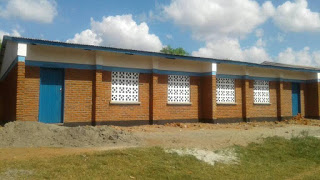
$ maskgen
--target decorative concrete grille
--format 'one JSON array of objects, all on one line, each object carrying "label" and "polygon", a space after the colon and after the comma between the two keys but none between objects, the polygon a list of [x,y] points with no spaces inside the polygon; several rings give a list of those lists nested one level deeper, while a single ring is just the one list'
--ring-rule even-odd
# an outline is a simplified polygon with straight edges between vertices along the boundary
[{"label": "decorative concrete grille", "polygon": [[216,93],[216,102],[219,103],[235,103],[235,81],[234,79],[226,78],[217,78],[216,83],[217,88]]},{"label": "decorative concrete grille", "polygon": [[269,88],[269,83],[268,81],[260,80],[255,80],[254,83],[254,103],[261,104],[263,104],[270,103]]},{"label": "decorative concrete grille", "polygon": [[190,102],[190,78],[189,76],[175,75],[169,75],[168,78],[168,102],[173,102],[177,103]]},{"label": "decorative concrete grille", "polygon": [[138,102],[139,96],[139,73],[125,72],[112,72],[112,98],[111,96],[112,101],[135,102]]}]

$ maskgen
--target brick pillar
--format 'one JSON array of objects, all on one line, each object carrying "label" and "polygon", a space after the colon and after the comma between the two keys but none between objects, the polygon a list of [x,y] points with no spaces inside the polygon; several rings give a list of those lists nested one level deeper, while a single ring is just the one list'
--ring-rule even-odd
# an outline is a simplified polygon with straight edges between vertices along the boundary
[{"label": "brick pillar", "polygon": [[212,85],[212,110],[213,114],[212,115],[212,119],[215,120],[217,119],[217,110],[216,95],[216,75],[212,75],[211,77]]},{"label": "brick pillar", "polygon": [[251,117],[250,110],[253,103],[253,91],[251,87],[250,89],[250,81],[249,79],[245,79],[243,80],[242,95],[242,112],[243,120],[247,122],[249,121]]},{"label": "brick pillar", "polygon": [[21,60],[21,59],[25,58],[19,57],[20,59],[17,64],[17,91],[16,108],[16,120],[22,121],[25,120],[24,117],[24,97],[25,90],[24,86],[25,80],[25,62]]},{"label": "brick pillar", "polygon": [[24,106],[25,90],[26,92],[24,84],[25,82],[25,61],[27,54],[27,44],[18,43],[17,48],[17,86],[16,105],[16,120],[22,120],[20,121],[27,120],[24,116],[24,110],[27,108],[24,108],[25,104]]},{"label": "brick pillar", "polygon": [[92,101],[93,105],[92,110],[92,124],[95,125],[96,125],[97,122],[99,122],[103,121],[103,116],[101,112],[102,110],[103,112],[102,105],[102,100],[103,95],[102,90],[103,92],[102,85],[102,70],[96,70],[95,73],[93,85],[93,90]]},{"label": "brick pillar", "polygon": [[306,116],[305,109],[306,104],[305,101],[306,84],[307,83],[300,83],[300,92],[301,108],[301,114],[304,118]]},{"label": "brick pillar", "polygon": [[150,100],[149,98],[149,124],[153,124],[154,116],[154,110],[155,106],[154,102],[155,103],[154,99],[156,95],[156,91],[155,93],[156,88],[157,87],[155,87],[158,81],[158,76],[156,74],[152,73],[150,77],[151,78],[149,86],[149,94],[150,92],[149,96]]},{"label": "brick pillar", "polygon": [[280,80],[278,83],[277,88],[277,112],[278,120],[282,120],[289,119],[292,117],[292,83],[290,82],[284,82]]},{"label": "brick pillar", "polygon": [[317,82],[311,82],[306,84],[305,102],[306,106],[305,111],[306,117],[309,118],[319,119],[320,115],[319,110],[320,101],[319,96],[320,95],[319,88],[319,83]]},{"label": "brick pillar", "polygon": [[216,76],[214,75],[210,76],[205,76],[201,78],[201,106],[202,114],[201,112],[202,118],[201,116],[202,121],[207,122],[214,123],[214,120],[215,122],[217,116],[216,115]]}]

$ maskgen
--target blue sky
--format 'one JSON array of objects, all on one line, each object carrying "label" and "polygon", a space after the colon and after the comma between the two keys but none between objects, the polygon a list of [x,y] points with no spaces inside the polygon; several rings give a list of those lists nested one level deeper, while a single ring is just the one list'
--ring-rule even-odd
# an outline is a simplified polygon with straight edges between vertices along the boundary
[{"label": "blue sky", "polygon": [[312,66],[320,66],[320,1],[314,0],[279,0],[275,1],[255,0],[158,0],[142,0],[138,1],[126,0],[85,1],[79,0],[0,0],[0,36],[6,34],[10,35],[96,45],[111,46],[133,49],[156,51],[167,45],[174,47],[184,47],[192,56],[197,56],[255,62],[271,61]]}]

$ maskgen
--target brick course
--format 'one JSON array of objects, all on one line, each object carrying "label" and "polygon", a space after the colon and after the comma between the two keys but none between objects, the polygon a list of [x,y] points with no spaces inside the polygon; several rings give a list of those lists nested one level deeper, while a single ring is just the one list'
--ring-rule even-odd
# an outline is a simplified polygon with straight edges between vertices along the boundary
[{"label": "brick course", "polygon": [[154,74],[153,79],[153,120],[189,120],[196,119],[196,120],[200,119],[199,106],[200,108],[200,100],[199,96],[200,88],[200,77],[196,77],[190,76],[190,97],[191,105],[168,105],[167,101],[168,81],[168,75],[164,75]]},{"label": "brick course", "polygon": [[92,89],[95,73],[95,71],[91,70],[67,69],[65,69],[65,88],[64,111],[64,122],[92,122]]},{"label": "brick course", "polygon": [[306,106],[305,111],[306,117],[315,118],[319,118],[320,115],[319,110],[319,99],[320,95],[319,88],[319,83],[315,82],[311,82],[313,83],[307,83],[306,85],[306,89],[305,98]]},{"label": "brick course", "polygon": [[140,73],[139,78],[139,97],[140,105],[128,105],[110,104],[111,98],[111,72],[107,71],[97,71],[96,78],[96,108],[95,120],[97,123],[107,121],[121,121],[140,120],[144,120],[149,123],[149,84],[151,79],[150,74],[146,74]]},{"label": "brick course", "polygon": [[216,114],[217,119],[224,119],[235,118],[242,119],[243,115],[242,106],[242,93],[243,81],[239,79],[236,79],[235,82],[235,97],[236,99],[235,104],[217,104]]},{"label": "brick course", "polygon": [[2,81],[0,86],[1,88],[1,119],[0,121],[3,122],[13,121],[16,120],[16,104],[17,84],[17,65],[15,65],[8,74],[6,78]]},{"label": "brick course", "polygon": [[278,94],[279,92],[278,106],[277,111],[278,109],[278,115],[280,119],[292,116],[292,83],[290,82],[284,82],[282,81],[277,83],[278,85]]},{"label": "brick course", "polygon": [[[253,80],[244,79],[246,80],[235,79],[236,105],[216,105],[216,76],[190,77],[191,105],[168,105],[167,101],[168,75],[152,74],[148,74],[140,73],[139,80],[139,100],[141,104],[131,105],[110,104],[111,98],[111,72],[99,70],[91,70],[65,69],[65,88],[64,123],[77,122],[85,122],[89,124],[97,122],[97,124],[104,122],[141,121],[148,123],[153,121],[176,120],[210,120],[214,122],[218,119],[222,121],[233,118],[253,121],[260,118],[279,118],[292,116],[291,82],[277,82],[271,81],[269,85],[270,89],[270,104],[266,105],[253,104]],[[24,62],[18,62],[1,84],[2,99],[2,120],[13,120],[38,121],[40,76],[40,67],[25,66]],[[301,113],[307,117],[314,117],[319,118],[319,83],[300,83],[301,105]]]},{"label": "brick course", "polygon": [[26,66],[25,69],[25,75],[24,86],[25,92],[24,90],[23,105],[23,120],[26,121],[38,121],[39,107],[39,99],[40,79],[40,69],[41,68],[37,67]]}]

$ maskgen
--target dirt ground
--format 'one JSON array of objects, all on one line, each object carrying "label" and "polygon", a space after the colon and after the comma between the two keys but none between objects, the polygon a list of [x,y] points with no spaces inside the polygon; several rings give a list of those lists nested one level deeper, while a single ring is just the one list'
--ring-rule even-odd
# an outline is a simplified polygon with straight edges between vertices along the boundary
[{"label": "dirt ground", "polygon": [[142,140],[142,144],[146,146],[159,146],[171,148],[196,148],[212,150],[216,150],[228,147],[234,145],[247,145],[248,143],[261,141],[264,137],[279,136],[289,138],[302,135],[306,135],[315,136],[320,138],[320,121],[302,119],[304,120],[294,120],[279,122],[240,123],[232,124],[214,124],[194,123],[190,124],[186,123],[179,123],[167,124],[163,126],[159,125],[153,125],[129,127],[113,127],[115,128],[130,132],[137,137]]},{"label": "dirt ground", "polygon": [[[128,127],[107,126],[95,127],[87,126],[70,128],[53,125],[47,125],[38,123],[25,125],[20,123],[16,124],[10,124],[4,127],[0,127],[0,160],[26,159],[36,157],[51,157],[63,155],[86,153],[114,149],[147,146],[160,146],[166,148],[194,148],[208,150],[216,150],[225,148],[234,145],[246,145],[251,142],[260,142],[264,137],[279,136],[290,138],[295,136],[306,135],[314,136],[320,138],[320,121],[314,120],[299,119],[295,120],[279,122],[242,123],[230,124],[177,123],[162,125],[151,125]],[[29,127],[21,132],[24,126]],[[70,145],[73,140],[74,142]]]}]

